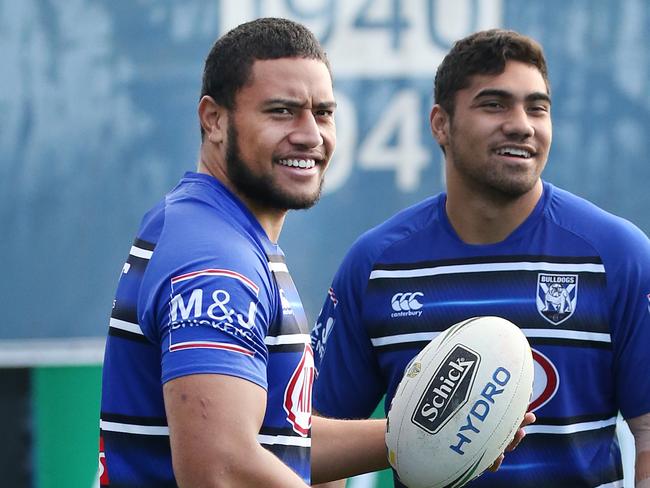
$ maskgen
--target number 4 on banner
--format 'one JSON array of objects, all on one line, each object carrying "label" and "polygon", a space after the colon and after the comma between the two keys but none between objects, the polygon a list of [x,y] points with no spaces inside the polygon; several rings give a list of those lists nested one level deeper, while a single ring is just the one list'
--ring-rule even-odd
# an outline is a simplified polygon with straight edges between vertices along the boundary
[{"label": "number 4 on banner", "polygon": [[385,111],[359,149],[359,167],[370,170],[379,170],[394,169],[396,173],[396,186],[400,191],[407,192],[417,190],[420,178],[420,171],[426,167],[429,157],[427,150],[421,144],[420,121],[421,111],[419,95],[415,90],[405,90],[398,93],[393,99],[390,105]]},{"label": "number 4 on banner", "polygon": [[[408,20],[402,16],[402,4],[401,0],[391,0],[387,6],[385,1],[376,6],[377,0],[366,0],[355,19],[354,24],[355,28],[378,29],[385,29],[391,34],[392,46],[394,50],[398,50],[401,46],[401,37],[402,31],[409,28],[410,24]],[[375,13],[383,9],[387,11],[383,15],[381,20]],[[371,17],[371,11],[375,16]]]}]

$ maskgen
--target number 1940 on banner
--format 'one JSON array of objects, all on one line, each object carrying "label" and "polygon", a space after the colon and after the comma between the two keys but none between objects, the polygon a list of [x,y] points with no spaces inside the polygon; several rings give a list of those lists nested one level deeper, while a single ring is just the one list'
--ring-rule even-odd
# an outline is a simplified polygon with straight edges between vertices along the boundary
[{"label": "number 1940 on banner", "polygon": [[287,17],[303,23],[313,30],[324,45],[333,63],[337,77],[355,75],[433,74],[438,62],[455,40],[477,30],[499,26],[502,22],[502,0],[261,0],[221,0],[219,6],[220,30],[224,31],[242,22],[256,17],[269,16]]}]

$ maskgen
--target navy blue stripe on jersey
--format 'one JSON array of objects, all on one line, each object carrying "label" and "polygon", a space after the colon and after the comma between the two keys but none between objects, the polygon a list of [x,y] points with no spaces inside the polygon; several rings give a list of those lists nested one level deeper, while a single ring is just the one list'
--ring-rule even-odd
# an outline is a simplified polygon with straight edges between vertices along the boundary
[{"label": "navy blue stripe on jersey", "polygon": [[310,456],[311,443],[311,439],[297,436],[270,436],[261,434],[257,434],[257,441],[266,449],[272,451],[277,457],[284,458],[285,453],[292,457],[295,456],[302,458]]},{"label": "navy blue stripe on jersey", "polygon": [[[390,343],[392,342],[385,343],[381,343],[373,347],[378,351],[377,352],[387,353],[388,352],[397,352],[412,349],[422,350],[430,341],[414,341],[412,342],[404,342]],[[384,339],[389,339],[387,338],[381,338]]]},{"label": "navy blue stripe on jersey", "polygon": [[534,256],[530,259],[526,256],[520,256],[518,261],[490,260],[481,259],[478,263],[473,260],[464,260],[454,261],[444,265],[440,265],[435,262],[433,266],[414,266],[394,265],[389,268],[374,266],[368,279],[407,279],[428,276],[447,275],[463,273],[474,273],[520,271],[538,272],[543,271],[555,273],[604,273],[605,269],[602,263],[577,258],[565,259],[551,258],[555,260],[536,261]]},{"label": "navy blue stripe on jersey", "polygon": [[560,345],[576,347],[585,347],[602,349],[611,350],[612,348],[611,342],[573,339],[551,338],[529,338],[529,342],[531,346],[548,345]]},{"label": "navy blue stripe on jersey", "polygon": [[130,303],[124,303],[116,301],[113,309],[111,313],[111,318],[133,324],[138,324],[137,311],[135,305]]},{"label": "navy blue stripe on jersey", "polygon": [[137,319],[137,312],[133,305],[123,303],[127,300],[121,301],[115,300],[109,323],[109,335],[142,342],[149,342],[144,336]]},{"label": "navy blue stripe on jersey", "polygon": [[144,335],[127,331],[122,329],[118,329],[113,327],[110,327],[108,333],[109,336],[132,341],[149,344],[148,339]]},{"label": "navy blue stripe on jersey", "polygon": [[268,346],[269,353],[294,353],[298,352],[302,353],[306,347],[304,342],[300,344],[281,344]]},{"label": "navy blue stripe on jersey", "polygon": [[295,436],[299,435],[292,429],[288,427],[282,427],[262,426],[259,433],[260,435],[269,436],[288,436],[286,437]]},{"label": "navy blue stripe on jersey", "polygon": [[305,345],[309,343],[309,334],[302,333],[289,334],[285,334],[277,336],[267,336],[264,341],[270,353],[277,353],[298,352],[302,353],[304,351]]},{"label": "navy blue stripe on jersey", "polygon": [[108,422],[139,425],[156,426],[167,426],[166,418],[162,417],[150,417],[127,415],[104,412],[102,411],[100,415],[101,420]]},{"label": "navy blue stripe on jersey", "polygon": [[152,256],[155,245],[136,239],[134,243],[130,248],[125,267],[122,271],[127,272],[132,269],[141,273],[143,272]]},{"label": "navy blue stripe on jersey", "polygon": [[495,255],[493,256],[485,256],[469,257],[458,259],[448,259],[431,261],[427,261],[396,263],[376,263],[372,266],[372,270],[407,270],[442,267],[492,263],[516,263],[520,262],[539,263],[549,262],[554,263],[579,264],[603,264],[602,259],[598,256],[590,256],[584,257],[574,256],[519,255]]},{"label": "navy blue stripe on jersey", "polygon": [[[129,272],[141,275],[143,274],[150,259],[150,251],[141,252],[142,256],[147,255],[147,257],[142,257],[131,254],[128,255],[126,262],[123,268],[123,272]],[[134,252],[132,247],[130,252]]]},{"label": "navy blue stripe on jersey", "polygon": [[148,251],[154,251],[155,247],[155,243],[150,242],[140,238],[135,238],[133,244],[134,247]]},{"label": "navy blue stripe on jersey", "polygon": [[286,263],[285,257],[281,254],[273,253],[275,254],[269,253],[268,252],[267,257],[269,263]]}]

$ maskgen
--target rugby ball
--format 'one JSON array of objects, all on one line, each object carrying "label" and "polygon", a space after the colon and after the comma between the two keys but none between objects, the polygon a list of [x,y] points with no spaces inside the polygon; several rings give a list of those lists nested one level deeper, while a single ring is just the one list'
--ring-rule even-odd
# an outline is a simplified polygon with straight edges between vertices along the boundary
[{"label": "rugby ball", "polygon": [[392,400],[388,415],[386,438],[389,460],[401,482],[410,488],[460,487],[481,474],[497,459],[514,437],[522,421],[531,397],[533,381],[533,361],[530,347],[524,335],[516,325],[500,317],[487,316],[468,319],[451,327],[437,336],[410,362]]}]

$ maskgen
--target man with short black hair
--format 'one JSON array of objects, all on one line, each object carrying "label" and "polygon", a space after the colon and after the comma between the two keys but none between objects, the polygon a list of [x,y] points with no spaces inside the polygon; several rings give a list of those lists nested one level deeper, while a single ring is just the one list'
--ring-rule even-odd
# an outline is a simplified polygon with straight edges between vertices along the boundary
[{"label": "man with short black hair", "polygon": [[[318,41],[306,27],[288,20],[267,18],[243,24],[218,39],[207,58],[198,110],[202,140],[197,172],[188,172],[171,192],[145,215],[121,275],[113,307],[104,362],[100,431],[101,486],[171,486],[304,487],[311,481],[311,391],[314,373],[307,318],[277,242],[288,209],[308,208],[316,202],[335,145],[334,98],[329,64]],[[386,466],[383,421],[349,423],[343,429],[340,422],[321,420],[322,456],[314,451],[315,476],[325,480]]]},{"label": "man with short black hair", "polygon": [[[535,385],[531,406],[538,422],[527,428],[528,437],[496,473],[488,473],[467,485],[475,487],[622,487],[623,473],[616,432],[616,417],[620,410],[634,434],[637,452],[636,486],[650,486],[650,376],[645,372],[650,341],[650,241],[636,226],[540,179],[552,140],[551,101],[546,62],[539,43],[513,31],[495,29],[476,33],[456,42],[436,71],[435,103],[430,116],[431,129],[445,157],[446,191],[409,208],[363,235],[351,248],[334,279],[312,336],[318,373],[314,388],[314,408],[322,415],[343,418],[365,418],[371,414],[385,393],[387,409],[408,363],[432,338],[452,325],[473,316],[499,315],[519,325],[530,341],[535,361]],[[408,295],[416,306],[406,304],[396,313],[390,304]]]}]

